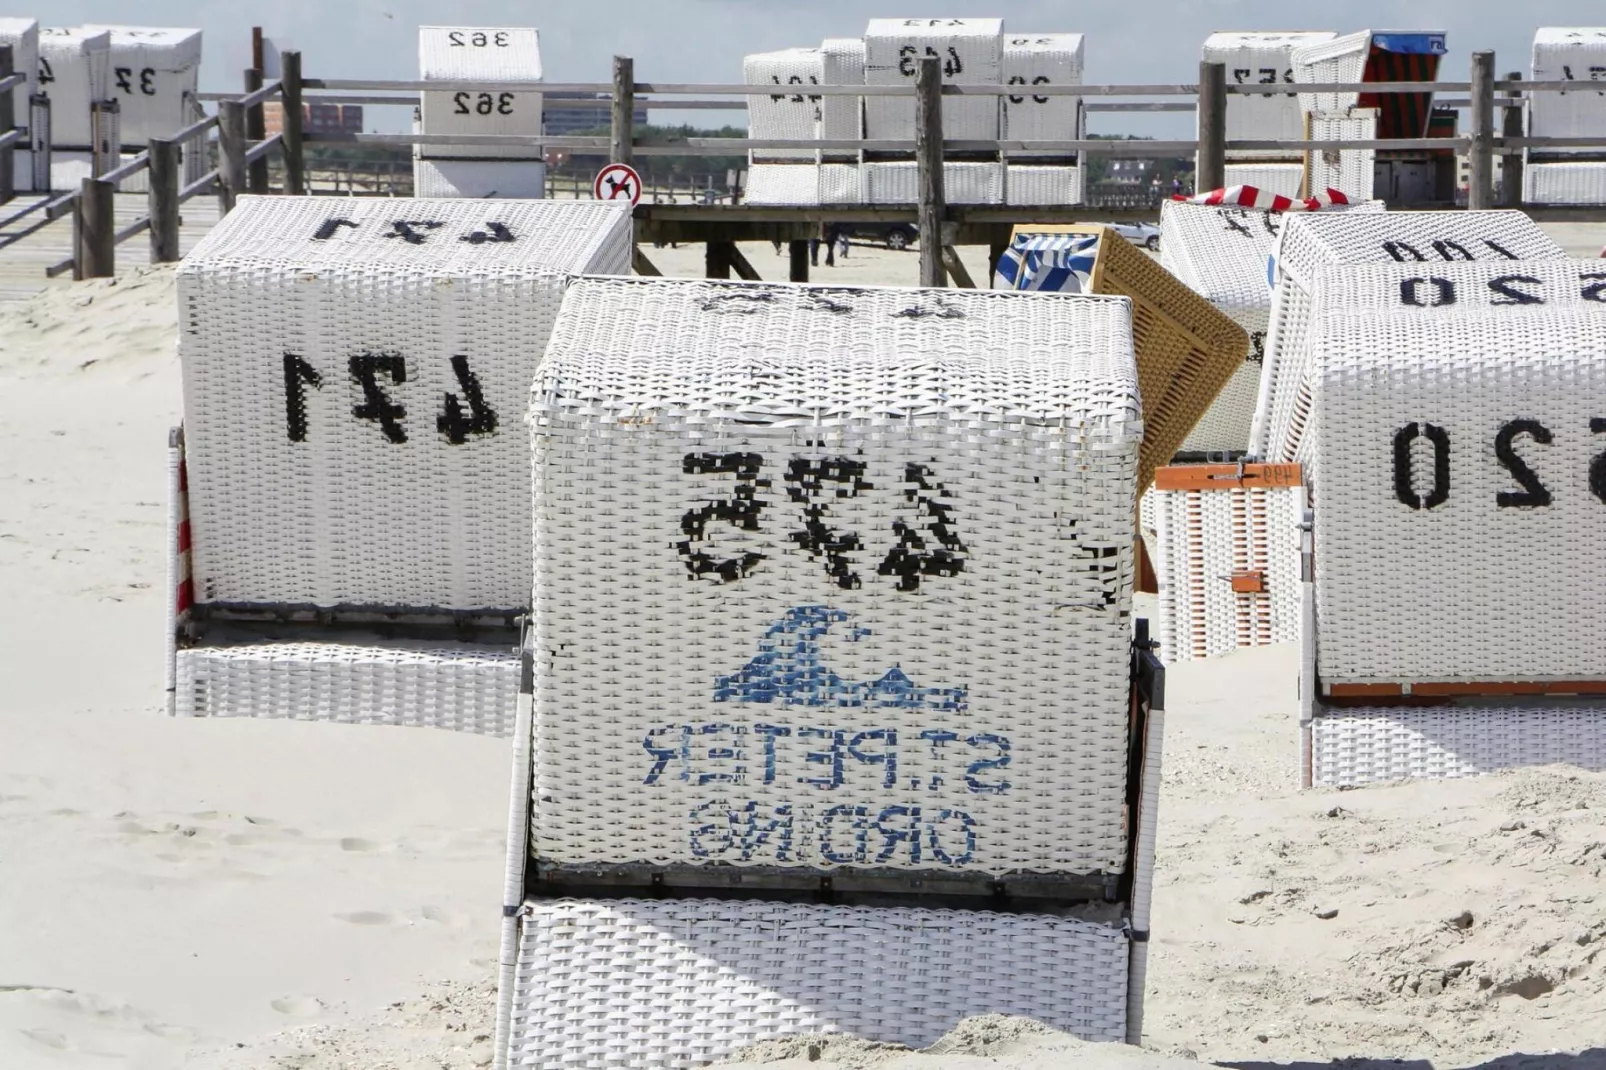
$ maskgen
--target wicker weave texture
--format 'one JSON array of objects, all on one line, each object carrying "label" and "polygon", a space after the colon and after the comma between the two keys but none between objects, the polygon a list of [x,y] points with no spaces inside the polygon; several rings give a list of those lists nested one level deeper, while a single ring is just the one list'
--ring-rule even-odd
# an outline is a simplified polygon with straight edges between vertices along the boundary
[{"label": "wicker weave texture", "polygon": [[[1320,288],[1309,342],[1311,395],[1305,424],[1316,505],[1318,664],[1324,681],[1606,679],[1606,619],[1597,609],[1606,595],[1606,464],[1597,460],[1606,446],[1600,399],[1606,392],[1606,268],[1596,261],[1355,268]],[[1514,550],[1530,565],[1512,578]]]},{"label": "wicker weave texture", "polygon": [[1275,286],[1260,398],[1251,435],[1251,452],[1269,461],[1293,460],[1298,453],[1309,396],[1307,337],[1315,278],[1325,265],[1420,263],[1436,270],[1454,260],[1499,262],[1566,259],[1566,253],[1524,213],[1512,211],[1487,212],[1315,213],[1288,217],[1275,253]]},{"label": "wicker weave texture", "polygon": [[[1159,582],[1160,648],[1167,663],[1213,657],[1236,649],[1297,641],[1299,632],[1300,537],[1298,528],[1303,504],[1302,487],[1239,487],[1227,490],[1148,491],[1144,503],[1152,510],[1155,538],[1151,554]],[[1257,593],[1233,591],[1229,582],[1234,573],[1261,572],[1266,590]]]},{"label": "wicker weave texture", "polygon": [[[1249,443],[1249,433],[1260,392],[1260,380],[1272,295],[1267,266],[1282,232],[1283,214],[1232,207],[1199,205],[1172,201],[1161,204],[1161,265],[1245,329],[1250,341],[1245,361],[1182,445],[1183,452],[1244,451]],[[1381,202],[1365,202],[1343,211],[1382,212]]]},{"label": "wicker weave texture", "polygon": [[[945,162],[943,166],[944,197],[947,204],[996,205],[1004,202],[1004,168],[1002,164],[981,162]],[[862,170],[866,204],[916,204],[919,199],[919,166],[913,162],[864,163]]]},{"label": "wicker weave texture", "polygon": [[51,100],[51,131],[53,147],[64,149],[89,149],[92,141],[91,103],[108,97],[111,84],[110,34],[105,30],[94,31],[45,27],[39,33],[40,74],[50,79],[39,83],[38,89]]},{"label": "wicker weave texture", "polygon": [[1310,729],[1313,785],[1326,787],[1351,787],[1409,779],[1445,779],[1480,775],[1515,767],[1564,764],[1594,771],[1606,771],[1606,708],[1581,702],[1573,705],[1515,706],[1486,705],[1420,708],[1357,708],[1327,711],[1314,719]]},{"label": "wicker weave texture", "polygon": [[964,291],[870,290],[630,280],[580,280],[567,296],[533,400],[537,677],[533,849],[551,862],[720,863],[798,867],[876,866],[993,873],[1118,871],[1124,863],[1129,610],[1139,425],[1126,301]]},{"label": "wicker weave texture", "polygon": [[[1295,83],[1361,83],[1372,42],[1372,31],[1365,30],[1354,33],[1299,45],[1291,51],[1290,59]],[[1301,92],[1298,99],[1303,112],[1312,114],[1341,113],[1355,107],[1359,98],[1359,93],[1313,93]]]},{"label": "wicker weave texture", "polygon": [[1064,165],[1032,165],[1011,162],[1007,167],[1005,177],[1006,203],[1010,205],[1027,206],[1080,205],[1084,199],[1084,173],[1081,167]]},{"label": "wicker weave texture", "polygon": [[858,205],[865,203],[862,168],[858,164],[826,163],[820,167],[819,192],[819,203]]},{"label": "wicker weave texture", "polygon": [[[1341,150],[1314,150],[1307,154],[1308,177],[1307,190],[1337,189],[1353,200],[1372,198],[1375,188],[1375,151],[1370,149],[1345,149]],[[1344,112],[1312,114],[1309,119],[1311,140],[1367,140],[1377,138],[1378,109],[1355,108]]]},{"label": "wicker weave texture", "polygon": [[416,155],[413,164],[415,194],[421,199],[452,198],[540,199],[546,196],[546,164],[537,160],[498,159],[488,160],[454,159],[430,159]]},{"label": "wicker weave texture", "polygon": [[[865,82],[865,44],[862,38],[828,38],[822,42],[822,83],[829,85],[859,85]],[[841,140],[858,140],[864,136],[863,97],[841,96],[825,96],[820,99],[820,135],[822,139]],[[823,154],[824,160],[858,162],[858,152],[837,153],[827,152]]]},{"label": "wicker weave texture", "polygon": [[[1329,42],[1338,36],[1330,31],[1258,32],[1221,32],[1210,35],[1203,44],[1202,60],[1225,65],[1228,82],[1236,84],[1290,83],[1290,91],[1285,95],[1258,96],[1232,95],[1227,98],[1226,135],[1227,140],[1303,139],[1304,135],[1304,116],[1297,93],[1293,89],[1293,50],[1299,46]],[[1225,186],[1248,184],[1289,196],[1298,196],[1297,187],[1293,192],[1252,181],[1237,181],[1229,174]],[[1287,155],[1274,150],[1267,152],[1237,152],[1238,158]]]},{"label": "wicker weave texture", "polygon": [[[531,83],[530,91],[440,92],[424,91],[420,114],[423,134],[510,135],[538,136],[542,133],[543,97],[538,86],[543,77],[538,30],[524,27],[419,26],[419,60],[421,81]],[[422,156],[432,159],[469,158],[542,159],[539,147],[480,145],[429,145],[420,147]]]},{"label": "wicker weave texture", "polygon": [[[1532,93],[1528,105],[1528,134],[1535,137],[1606,137],[1606,28],[1543,27],[1537,30],[1533,43],[1532,78],[1538,81],[1576,81],[1583,83],[1578,91]],[[1600,154],[1598,148],[1547,148],[1540,150],[1549,155]],[[1606,203],[1606,198],[1594,201],[1545,201],[1539,203]]]},{"label": "wicker weave texture", "polygon": [[513,609],[529,605],[529,462],[518,419],[570,271],[626,271],[631,249],[629,215],[601,203],[248,197],[198,245],[179,270],[180,331],[198,598],[202,601]]},{"label": "wicker weave texture", "polygon": [[748,168],[747,185],[743,193],[743,202],[755,205],[777,205],[810,206],[821,204],[822,166],[811,163],[753,163]]},{"label": "wicker weave texture", "polygon": [[[1298,199],[1303,190],[1305,168],[1302,163],[1256,162],[1247,163],[1241,162],[1228,162],[1224,169],[1224,186],[1228,188],[1239,186],[1253,186],[1277,195]],[[1299,137],[1305,136],[1302,127]],[[1229,96],[1229,100],[1241,99]]]},{"label": "wicker weave texture", "polygon": [[1145,429],[1138,486],[1147,488],[1157,467],[1169,463],[1192,430],[1243,363],[1250,341],[1244,330],[1143,252],[1108,228],[1097,226],[1048,226],[1022,225],[1015,227],[1014,237],[1030,234],[1100,234],[1090,293],[1129,297],[1133,302],[1133,337],[1136,350]]},{"label": "wicker weave texture", "polygon": [[[991,18],[899,19],[871,19],[865,35],[865,83],[879,85],[913,84],[920,58],[937,58],[942,63],[944,83],[998,85],[1003,83],[1003,21]],[[995,140],[999,138],[1001,107],[998,96],[945,97],[941,111],[945,139]],[[877,140],[914,140],[915,101],[911,98],[869,97],[865,99],[866,137]]]},{"label": "wicker weave texture", "polygon": [[431,645],[399,641],[377,642],[261,642],[180,650],[177,655],[176,714],[191,717],[241,717],[438,728],[496,736],[512,735],[520,670],[518,656],[512,650],[464,644]]},{"label": "wicker weave texture", "polygon": [[1117,927],[1052,916],[906,908],[871,908],[759,902],[557,900],[525,905],[508,1065],[518,1068],[694,1067],[713,1062],[750,1043],[798,1033],[843,1032],[885,1042],[926,1048],[966,1016],[991,1012],[1028,1016],[1087,1040],[1119,1043],[1125,1039],[1129,941]]},{"label": "wicker weave texture", "polygon": [[[39,27],[36,19],[30,18],[0,18],[0,45],[9,45],[13,50],[13,71],[26,76],[27,82],[13,92],[15,114],[19,119],[26,114],[28,98],[38,91]],[[19,177],[26,173],[20,166],[18,170]]]},{"label": "wicker weave texture", "polygon": [[152,138],[166,138],[189,124],[202,56],[202,31],[194,29],[104,25],[85,25],[83,31],[108,31],[111,73],[108,92],[119,104],[119,129],[122,146],[142,147]]},{"label": "wicker weave texture", "polygon": [[1524,169],[1525,201],[1532,204],[1606,206],[1606,161],[1593,162],[1537,163],[1529,162]]},{"label": "wicker weave texture", "polygon": [[[1083,81],[1084,39],[1082,34],[1008,34],[1003,41],[1003,79],[1006,84],[1023,87],[1022,92],[1003,97],[1004,136],[1011,140],[1076,140],[1081,132],[1081,101],[1079,97],[1033,94],[1028,90],[1035,85],[1079,85]],[[1010,153],[1013,158],[1047,155],[1062,156],[1066,153],[1028,151]],[[1079,203],[1075,201],[1017,202],[1013,203]]]},{"label": "wicker weave texture", "polygon": [[[811,140],[818,136],[823,97],[806,93],[806,86],[825,84],[825,58],[821,49],[794,48],[779,51],[749,55],[744,58],[744,85],[772,84],[780,88],[773,94],[747,97],[749,137],[756,139],[786,139]],[[815,149],[754,149],[751,154],[753,164],[774,160],[818,161],[819,155]]]}]

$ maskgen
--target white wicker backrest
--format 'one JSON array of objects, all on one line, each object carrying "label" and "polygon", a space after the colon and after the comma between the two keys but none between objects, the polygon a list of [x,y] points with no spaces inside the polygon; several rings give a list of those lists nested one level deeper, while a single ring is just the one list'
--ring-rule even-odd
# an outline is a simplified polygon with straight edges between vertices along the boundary
[{"label": "white wicker backrest", "polygon": [[1315,507],[1320,670],[1325,681],[1606,679],[1606,429],[1606,266],[1597,260],[1517,263],[1422,263],[1328,270],[1317,277],[1310,340],[1311,409],[1306,434],[1322,464],[1311,477]]},{"label": "white wicker backrest", "polygon": [[517,420],[571,273],[628,271],[632,229],[627,211],[596,202],[247,197],[186,258],[178,277],[195,588],[198,602],[422,607],[459,610],[526,608],[530,590],[528,452]]},{"label": "white wicker backrest", "polygon": [[1438,264],[1457,260],[1494,261],[1564,260],[1567,254],[1524,213],[1514,211],[1462,212],[1314,213],[1290,217],[1285,223],[1275,256],[1275,286],[1260,396],[1251,433],[1250,452],[1268,461],[1292,460],[1299,454],[1304,410],[1309,395],[1308,354],[1305,347],[1311,304],[1311,279],[1324,265],[1411,262]]},{"label": "white wicker backrest", "polygon": [[[1001,19],[910,19],[871,19],[866,34],[866,83],[874,85],[913,84],[919,58],[936,57],[943,63],[943,82],[959,84],[1003,84],[1003,23]],[[1001,99],[993,96],[948,97],[942,102],[944,137],[951,139],[998,139],[1000,130]],[[866,134],[869,139],[914,139],[914,99],[870,96],[866,100]]]},{"label": "white wicker backrest", "polygon": [[[1295,46],[1289,55],[1295,83],[1358,83],[1362,80],[1372,41],[1372,31],[1364,30],[1342,36]],[[1301,92],[1298,99],[1303,112],[1337,114],[1355,106],[1359,98],[1359,93],[1315,93]]]},{"label": "white wicker backrest", "polygon": [[38,89],[51,100],[51,131],[53,148],[58,151],[89,151],[91,144],[91,104],[108,96],[110,81],[110,34],[105,31],[45,27],[40,29]]},{"label": "white wicker backrest", "polygon": [[[1258,395],[1272,296],[1267,267],[1287,215],[1241,208],[1168,201],[1161,205],[1161,263],[1176,277],[1204,297],[1250,333],[1250,346],[1244,370],[1226,387],[1184,443],[1183,452],[1241,452],[1247,448]],[[1349,208],[1323,209],[1334,212],[1382,212],[1381,202],[1365,202]]]},{"label": "white wicker backrest", "polygon": [[[1033,94],[1028,88],[1037,85],[1077,85],[1082,83],[1084,67],[1084,37],[1080,34],[1007,34],[1003,43],[1003,74],[1005,83],[1025,87],[1019,93],[1004,97],[1004,136],[1011,140],[1077,140],[1081,131],[1081,101],[1079,97]],[[1011,158],[1038,156],[1068,157],[1071,152],[1011,152]]]},{"label": "white wicker backrest", "polygon": [[39,29],[37,20],[30,18],[0,18],[0,45],[10,45],[13,50],[13,70],[27,77],[27,84],[14,91],[14,110],[22,125],[26,125],[27,101],[29,96],[37,92],[39,45]]},{"label": "white wicker backrest", "polygon": [[[806,93],[806,86],[824,84],[825,57],[821,49],[796,48],[745,56],[744,61],[744,84],[773,84],[780,88],[773,94],[747,97],[749,136],[755,139],[787,139],[812,140],[818,136],[822,97]],[[750,155],[753,161],[794,159],[816,162],[819,158],[816,149],[754,149]]]},{"label": "white wicker backrest", "polygon": [[[1375,166],[1376,151],[1372,149],[1314,150],[1308,154],[1306,187],[1308,191],[1320,192],[1329,189],[1337,189],[1353,200],[1372,198],[1376,189]],[[1358,141],[1376,139],[1378,130],[1378,110],[1371,108],[1355,108],[1339,114],[1314,114],[1310,116],[1310,136],[1312,140],[1333,141]]]},{"label": "white wicker backrest", "polygon": [[[1230,95],[1227,99],[1227,140],[1301,139],[1305,136],[1303,114],[1297,94],[1291,86],[1294,81],[1292,53],[1297,46],[1327,43],[1338,36],[1332,31],[1260,32],[1216,32],[1205,40],[1201,53],[1204,61],[1224,64],[1229,84],[1290,84],[1287,95],[1254,96]],[[1234,153],[1234,158],[1271,157],[1296,157],[1299,152],[1291,150]]]},{"label": "white wicker backrest", "polygon": [[141,148],[152,138],[165,138],[188,125],[190,100],[198,90],[198,78],[202,57],[202,32],[197,29],[104,25],[85,25],[81,30],[109,32],[111,77],[108,92],[119,104],[119,133],[124,150]]},{"label": "white wicker backrest", "polygon": [[[1529,99],[1529,135],[1567,137],[1606,136],[1606,28],[1570,28],[1548,27],[1536,31],[1533,47],[1532,76],[1535,81],[1577,81],[1581,83],[1579,91],[1532,93]],[[1539,148],[1531,152],[1564,155],[1602,151],[1598,148]]]},{"label": "white wicker backrest", "polygon": [[1140,411],[1127,299],[957,291],[843,289],[677,281],[585,279],[569,290],[532,399],[535,519],[536,761],[532,818],[535,854],[552,863],[622,862],[1113,873],[1123,866],[1129,615]]},{"label": "white wicker backrest", "polygon": [[[422,133],[433,135],[541,135],[543,118],[543,96],[539,88],[543,75],[538,30],[525,27],[480,27],[420,26],[419,31],[420,72],[422,81],[531,83],[529,91],[427,91],[422,94]],[[489,158],[542,159],[539,147],[480,145],[448,146],[432,145],[419,148],[423,158]]]}]

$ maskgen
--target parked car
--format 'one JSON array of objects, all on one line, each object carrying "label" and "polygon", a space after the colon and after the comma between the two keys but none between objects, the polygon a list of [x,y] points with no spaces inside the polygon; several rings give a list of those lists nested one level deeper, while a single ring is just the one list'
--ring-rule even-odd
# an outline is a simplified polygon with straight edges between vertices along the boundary
[{"label": "parked car", "polygon": [[839,223],[834,225],[836,233],[846,232],[851,239],[866,242],[879,243],[892,250],[904,250],[916,243],[919,234],[918,229],[914,224],[897,222],[887,223],[859,222],[861,223]]},{"label": "parked car", "polygon": [[1111,227],[1124,238],[1151,251],[1158,251],[1160,242],[1160,231],[1158,227],[1147,223],[1111,223]]}]

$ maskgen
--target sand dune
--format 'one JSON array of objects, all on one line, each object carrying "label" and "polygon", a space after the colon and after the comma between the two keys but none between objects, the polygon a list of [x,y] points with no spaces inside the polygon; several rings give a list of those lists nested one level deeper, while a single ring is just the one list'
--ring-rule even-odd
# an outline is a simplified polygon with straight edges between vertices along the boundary
[{"label": "sand dune", "polygon": [[[270,722],[170,721],[161,715],[166,433],[179,409],[172,273],[156,271],[54,290],[0,314],[0,873],[0,1067],[293,1067],[299,1070],[435,1070],[489,1065],[505,811],[506,742],[427,731]],[[1145,1051],[1089,1047],[1016,1021],[970,1022],[932,1053],[913,1054],[845,1040],[783,1042],[745,1053],[749,1065],[967,1070],[981,1066],[1168,1070],[1195,1059],[1250,1066],[1378,1066],[1579,1069],[1606,1065],[1606,777],[1550,768],[1469,781],[1302,793],[1295,789],[1295,652],[1273,648],[1172,669]]]}]

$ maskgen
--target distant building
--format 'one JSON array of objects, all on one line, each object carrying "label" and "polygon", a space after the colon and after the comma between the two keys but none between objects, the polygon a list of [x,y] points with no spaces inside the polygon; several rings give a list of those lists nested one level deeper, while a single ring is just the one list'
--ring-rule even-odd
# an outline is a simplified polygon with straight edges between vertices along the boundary
[{"label": "distant building", "polygon": [[[340,133],[361,133],[364,128],[364,111],[361,105],[315,103],[303,103],[303,132],[317,134]],[[271,136],[282,132],[283,126],[282,104],[277,101],[269,101],[263,104],[266,135]]]},{"label": "distant building", "polygon": [[[543,94],[544,133],[553,136],[567,136],[609,127],[611,123],[611,105],[606,95],[560,92]],[[634,123],[638,126],[648,123],[648,109],[638,104],[634,111]],[[597,101],[594,107],[570,104],[553,108],[552,101],[587,101]]]}]

